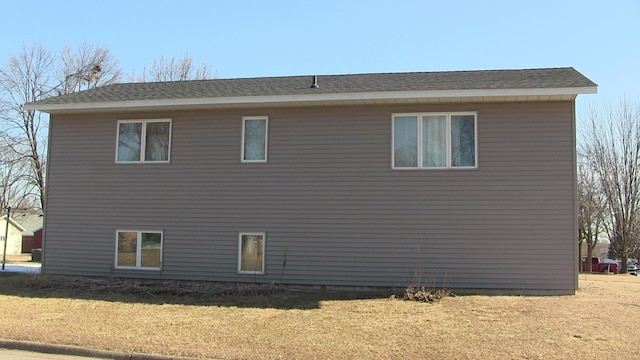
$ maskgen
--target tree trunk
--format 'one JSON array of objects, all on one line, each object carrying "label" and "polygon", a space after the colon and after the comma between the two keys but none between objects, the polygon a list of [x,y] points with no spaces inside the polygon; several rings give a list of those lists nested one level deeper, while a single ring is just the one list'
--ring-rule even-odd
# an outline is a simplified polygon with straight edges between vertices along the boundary
[{"label": "tree trunk", "polygon": [[578,272],[581,272],[582,270],[582,248],[584,241],[585,240],[581,240],[579,241],[578,250]]}]

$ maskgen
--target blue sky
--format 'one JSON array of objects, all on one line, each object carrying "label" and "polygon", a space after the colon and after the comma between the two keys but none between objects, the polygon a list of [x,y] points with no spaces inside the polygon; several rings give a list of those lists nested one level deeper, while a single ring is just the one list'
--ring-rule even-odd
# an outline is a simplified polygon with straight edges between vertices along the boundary
[{"label": "blue sky", "polygon": [[599,85],[599,95],[581,95],[578,99],[578,114],[589,105],[616,101],[623,96],[640,100],[640,0],[525,1],[384,1],[378,0],[266,1],[145,0],[75,1],[0,0],[4,16],[0,24],[0,64],[5,64],[9,55],[19,52],[23,45],[40,42],[53,51],[58,51],[65,43],[73,46],[84,42],[108,47],[119,61],[125,73],[139,72],[159,57],[180,57],[189,52],[197,64],[207,62],[223,78],[315,74],[493,69],[573,66]]}]

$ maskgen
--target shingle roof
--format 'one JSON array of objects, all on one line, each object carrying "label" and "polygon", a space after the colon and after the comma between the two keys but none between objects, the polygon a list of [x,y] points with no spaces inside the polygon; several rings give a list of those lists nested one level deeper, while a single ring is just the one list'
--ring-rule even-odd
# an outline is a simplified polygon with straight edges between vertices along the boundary
[{"label": "shingle roof", "polygon": [[311,88],[315,76],[294,76],[203,80],[172,82],[126,83],[109,85],[89,90],[51,98],[28,104],[27,108],[42,109],[53,105],[78,104],[94,104],[133,101],[147,101],[191,99],[296,96],[307,96],[337,94],[407,92],[513,89],[548,89],[596,87],[594,83],[572,67],[535,69],[429,72],[382,73],[339,75],[317,75],[318,88]]},{"label": "shingle roof", "polygon": [[12,213],[12,218],[24,228],[26,233],[31,233],[43,227],[43,214],[23,213]]}]

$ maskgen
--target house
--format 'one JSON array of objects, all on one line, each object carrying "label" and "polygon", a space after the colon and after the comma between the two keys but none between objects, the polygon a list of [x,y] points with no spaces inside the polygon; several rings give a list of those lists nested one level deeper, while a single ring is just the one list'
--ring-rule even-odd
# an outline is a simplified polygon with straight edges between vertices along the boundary
[{"label": "house", "polygon": [[[7,222],[7,215],[4,215],[0,220],[0,255],[4,251],[6,251],[6,255],[18,255],[22,253],[22,234],[26,229],[16,221],[13,217],[9,218],[8,225]],[[5,239],[9,239],[8,240],[5,245]]]},{"label": "house", "polygon": [[12,213],[12,218],[24,228],[22,235],[22,253],[31,253],[32,249],[42,247],[42,242],[43,214],[39,213],[25,212]]},{"label": "house", "polygon": [[575,96],[595,93],[598,86],[573,68],[544,68],[538,69],[270,77],[155,83],[116,84],[27,104],[25,108],[43,111],[51,114],[43,271],[50,274],[297,284],[365,286],[437,285],[467,291],[555,294],[571,294],[577,289]]},{"label": "house", "polygon": [[43,215],[38,213],[20,212],[12,212],[8,227],[7,229],[6,214],[0,221],[0,251],[4,249],[4,237],[5,231],[7,231],[9,240],[7,244],[7,255],[18,255],[22,253],[30,253],[33,248],[42,248],[42,239]]},{"label": "house", "polygon": [[27,235],[23,235],[23,253],[32,253],[36,249],[42,249],[43,235],[43,228],[41,227],[35,230],[34,230],[31,236]]}]

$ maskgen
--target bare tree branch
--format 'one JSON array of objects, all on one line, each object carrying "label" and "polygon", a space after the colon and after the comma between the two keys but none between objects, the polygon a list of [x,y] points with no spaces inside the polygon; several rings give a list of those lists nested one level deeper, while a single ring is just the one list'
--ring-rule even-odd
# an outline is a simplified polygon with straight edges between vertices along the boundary
[{"label": "bare tree branch", "polygon": [[139,82],[159,82],[176,81],[201,80],[217,78],[217,74],[212,72],[210,65],[204,63],[198,67],[194,66],[192,57],[187,52],[180,60],[173,57],[166,59],[162,56],[154,60],[150,69],[143,69],[141,77],[135,79],[135,74],[130,75],[130,81]]},{"label": "bare tree branch", "polygon": [[[599,237],[604,234],[605,220],[607,208],[597,177],[584,163],[584,158],[579,165],[578,170],[577,194],[578,192],[578,211],[579,261],[583,257],[582,250],[583,243],[586,243],[586,272],[592,272],[592,258],[594,249],[599,245],[600,241]],[[582,269],[581,263],[579,268]]]},{"label": "bare tree branch", "polygon": [[122,71],[119,67],[118,62],[111,54],[108,48],[96,46],[86,43],[82,43],[78,48],[72,49],[66,44],[61,51],[61,65],[56,71],[56,78],[60,84],[55,88],[58,94],[66,94],[110,84],[119,81],[122,75]]},{"label": "bare tree branch", "polygon": [[[36,196],[39,207],[44,208],[45,190],[45,177],[48,117],[40,112],[24,109],[23,104],[44,99],[51,96],[69,93],[112,83],[119,80],[121,71],[108,49],[83,43],[75,50],[65,45],[58,57],[54,57],[42,44],[24,46],[19,54],[10,56],[6,65],[0,68],[0,131],[5,139],[13,139],[5,144],[6,148],[28,161],[28,168],[7,168],[6,176],[14,177],[16,171],[23,172],[18,183],[25,185],[21,188],[24,200]],[[8,191],[13,191],[17,183],[9,183],[8,180],[0,183],[12,187]],[[7,192],[7,198],[12,197]]]},{"label": "bare tree branch", "polygon": [[639,228],[640,220],[640,104],[623,99],[617,108],[606,107],[601,110],[596,108],[591,108],[589,114],[589,126],[587,134],[587,138],[582,147],[589,169],[597,177],[611,220],[606,222],[611,243],[610,248],[610,256],[617,257],[623,260],[622,271],[626,271],[626,261],[631,255],[640,252]]},{"label": "bare tree branch", "polygon": [[24,110],[23,105],[28,102],[36,101],[50,96],[52,92],[52,81],[51,74],[54,68],[54,60],[50,52],[40,44],[36,44],[29,47],[23,46],[22,52],[17,55],[10,56],[8,64],[0,70],[0,99],[2,107],[3,132],[16,135],[20,134],[21,141],[13,148],[15,152],[19,147],[23,150],[22,155],[30,160],[31,174],[28,178],[29,183],[38,189],[40,199],[39,206],[44,207],[44,158],[46,138],[40,131],[48,126],[41,113],[30,110]]}]

